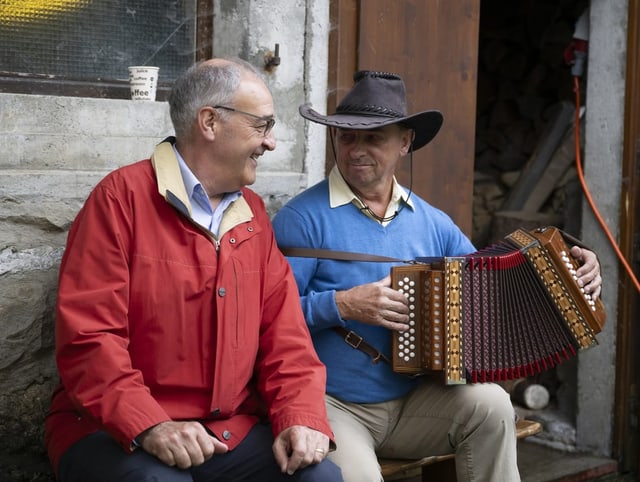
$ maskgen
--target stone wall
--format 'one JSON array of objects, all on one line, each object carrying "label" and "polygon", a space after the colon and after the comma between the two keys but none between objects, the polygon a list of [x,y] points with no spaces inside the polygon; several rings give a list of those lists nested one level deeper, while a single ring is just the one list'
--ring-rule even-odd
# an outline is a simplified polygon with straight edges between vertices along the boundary
[{"label": "stone wall", "polygon": [[10,474],[8,480],[48,480],[52,477],[42,444],[43,423],[51,392],[57,380],[53,350],[54,338],[53,322],[58,270],[68,228],[91,188],[108,172],[120,166],[149,156],[155,144],[172,131],[166,103],[26,95],[0,94],[0,138],[4,148],[0,154],[0,474]]}]

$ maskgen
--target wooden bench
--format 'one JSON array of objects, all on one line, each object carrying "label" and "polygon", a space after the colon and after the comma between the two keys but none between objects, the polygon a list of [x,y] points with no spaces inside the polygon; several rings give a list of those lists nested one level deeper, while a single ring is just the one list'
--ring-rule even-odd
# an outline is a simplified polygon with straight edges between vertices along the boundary
[{"label": "wooden bench", "polygon": [[[397,480],[403,478],[419,476],[423,482],[430,481],[456,481],[454,458],[454,454],[439,456],[431,456],[416,460],[390,459],[378,459],[381,467],[382,474],[385,480]],[[516,423],[517,438],[522,439],[538,433],[542,431],[542,427],[539,422],[523,419]]]}]

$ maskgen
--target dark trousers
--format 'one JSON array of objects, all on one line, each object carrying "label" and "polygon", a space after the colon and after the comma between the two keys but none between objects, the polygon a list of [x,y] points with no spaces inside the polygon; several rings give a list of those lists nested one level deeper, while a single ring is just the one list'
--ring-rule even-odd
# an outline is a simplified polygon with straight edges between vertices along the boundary
[{"label": "dark trousers", "polygon": [[128,455],[107,433],[98,432],[84,438],[72,446],[61,458],[58,477],[60,482],[238,482],[343,482],[339,468],[326,458],[322,463],[299,470],[291,476],[282,473],[276,463],[272,450],[273,437],[269,426],[257,424],[237,448],[225,454],[215,455],[202,465],[185,470],[167,466],[155,457],[140,449]]}]

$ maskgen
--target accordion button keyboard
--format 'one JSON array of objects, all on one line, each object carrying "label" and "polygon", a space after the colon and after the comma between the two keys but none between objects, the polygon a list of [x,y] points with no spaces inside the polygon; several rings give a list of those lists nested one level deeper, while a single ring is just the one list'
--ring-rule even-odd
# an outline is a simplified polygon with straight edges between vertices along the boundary
[{"label": "accordion button keyboard", "polygon": [[399,334],[398,352],[401,358],[407,363],[417,356],[415,341],[416,326],[415,313],[416,292],[415,285],[415,281],[406,276],[398,281],[398,286],[400,291],[409,302],[410,317],[409,324],[409,329]]}]

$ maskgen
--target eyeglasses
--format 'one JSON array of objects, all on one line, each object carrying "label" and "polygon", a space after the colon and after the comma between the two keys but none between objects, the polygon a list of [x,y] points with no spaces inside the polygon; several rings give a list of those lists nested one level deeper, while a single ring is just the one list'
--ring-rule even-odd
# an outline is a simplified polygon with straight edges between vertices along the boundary
[{"label": "eyeglasses", "polygon": [[248,116],[258,120],[265,123],[258,126],[255,126],[257,129],[262,130],[262,135],[266,137],[274,126],[276,121],[273,116],[260,116],[233,108],[225,106],[219,105],[214,105],[213,108],[226,110],[232,112]]}]

